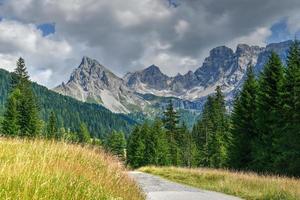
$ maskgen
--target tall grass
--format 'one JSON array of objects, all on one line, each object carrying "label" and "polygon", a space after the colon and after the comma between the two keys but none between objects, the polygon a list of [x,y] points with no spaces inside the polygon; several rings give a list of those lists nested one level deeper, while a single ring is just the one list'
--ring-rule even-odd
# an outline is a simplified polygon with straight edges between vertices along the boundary
[{"label": "tall grass", "polygon": [[54,142],[38,140],[32,141],[28,140],[8,139],[0,138],[0,199],[24,200],[45,199],[51,199],[55,200],[64,199],[73,199],[84,200],[88,199],[107,200],[140,200],[144,199],[143,195],[133,181],[127,175],[124,168],[115,159],[99,150],[76,145],[72,145],[61,142]]},{"label": "tall grass", "polygon": [[204,189],[226,193],[246,199],[253,200],[300,200],[300,179],[296,179],[276,176],[261,176],[254,173],[250,173],[234,172],[226,170],[208,169],[190,169],[170,167],[164,167],[160,168],[154,167],[145,167],[140,169],[140,171],[160,176],[173,181],[185,184]]}]

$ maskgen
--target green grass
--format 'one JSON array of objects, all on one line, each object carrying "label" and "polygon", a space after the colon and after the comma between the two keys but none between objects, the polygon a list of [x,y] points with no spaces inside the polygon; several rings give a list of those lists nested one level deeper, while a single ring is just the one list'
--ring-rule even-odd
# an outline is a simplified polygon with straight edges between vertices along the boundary
[{"label": "green grass", "polygon": [[38,140],[32,141],[28,140],[8,139],[0,138],[0,199],[22,200],[49,199],[57,200],[61,199],[84,200],[82,199],[113,200],[142,200],[145,198],[134,182],[127,175],[122,165],[114,158],[104,153],[100,149],[96,149],[89,147],[83,147],[76,145],[72,145],[61,142],[55,142]]},{"label": "green grass", "polygon": [[192,169],[169,167],[144,167],[138,170],[148,173],[160,176],[175,182],[177,182],[203,189],[220,192],[240,197],[244,199],[253,200],[300,200],[300,179],[275,176],[261,176],[254,173],[250,173],[234,172],[226,170],[208,169],[203,168],[196,169]]}]

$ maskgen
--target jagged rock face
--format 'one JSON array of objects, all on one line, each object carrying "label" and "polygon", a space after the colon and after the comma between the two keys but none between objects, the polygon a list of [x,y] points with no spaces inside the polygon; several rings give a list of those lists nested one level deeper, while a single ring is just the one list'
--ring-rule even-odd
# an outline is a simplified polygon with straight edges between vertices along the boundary
[{"label": "jagged rock face", "polygon": [[115,75],[110,71],[96,61],[85,56],[78,68],[74,70],[68,82],[59,86],[53,90],[62,94],[70,96],[82,101],[92,102],[101,104],[113,112],[124,113],[128,113],[132,111],[132,107],[138,106],[141,107],[145,106],[145,101],[141,98],[133,93],[130,89],[127,88],[123,80]]},{"label": "jagged rock face", "polygon": [[292,41],[287,41],[281,43],[271,44],[266,47],[250,46],[246,44],[239,44],[237,47],[235,52],[231,49],[225,46],[217,47],[211,50],[209,56],[204,61],[201,67],[200,67],[193,73],[191,71],[184,75],[178,75],[174,77],[167,77],[158,70],[160,77],[164,77],[163,81],[160,79],[154,80],[156,76],[152,76],[152,82],[157,82],[164,83],[157,87],[153,87],[146,79],[142,77],[149,68],[143,71],[136,73],[127,74],[126,79],[127,85],[132,89],[144,94],[150,93],[159,96],[171,96],[191,101],[197,102],[199,101],[208,95],[212,94],[217,86],[220,85],[228,100],[232,100],[233,96],[240,88],[243,84],[247,68],[250,65],[254,66],[256,72],[258,73],[262,71],[263,67],[266,62],[271,51],[273,51],[279,54],[283,61],[286,59],[288,49]]},{"label": "jagged rock face", "polygon": [[272,51],[277,52],[284,63],[286,58],[291,41],[287,41],[281,43],[271,44],[265,47],[251,46],[244,44],[239,44],[235,51],[225,46],[218,47],[211,50],[209,55],[195,72],[190,71],[183,75],[179,74],[174,77],[170,77],[162,73],[158,67],[153,65],[143,70],[126,74],[123,79],[118,77],[95,60],[84,57],[80,65],[72,74],[68,82],[57,87],[54,90],[62,94],[70,96],[80,100],[99,103],[114,112],[126,113],[151,107],[160,108],[167,103],[165,97],[174,97],[174,103],[176,107],[191,110],[200,110],[207,96],[215,92],[216,86],[221,86],[226,98],[228,105],[232,105],[233,98],[239,91],[244,81],[247,68],[251,64],[254,68],[257,75],[262,71],[263,67]]},{"label": "jagged rock face", "polygon": [[139,83],[143,83],[148,85],[148,86],[157,90],[161,90],[167,87],[167,84],[169,77],[163,74],[157,66],[153,65],[142,71],[136,72],[130,75],[127,80],[127,84],[128,86],[132,86]]}]

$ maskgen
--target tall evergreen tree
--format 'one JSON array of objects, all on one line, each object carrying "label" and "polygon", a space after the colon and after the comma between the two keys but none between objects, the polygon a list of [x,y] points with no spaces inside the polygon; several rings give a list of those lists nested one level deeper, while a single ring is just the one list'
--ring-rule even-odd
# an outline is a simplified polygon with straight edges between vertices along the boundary
[{"label": "tall evergreen tree", "polygon": [[19,130],[19,136],[27,136],[32,137],[38,135],[40,127],[40,123],[39,119],[38,108],[35,95],[33,93],[31,86],[31,84],[27,70],[25,66],[25,62],[23,58],[19,58],[17,62],[17,66],[14,72],[12,82],[12,86],[11,93],[14,93],[17,89],[19,94],[15,99],[17,107],[16,112],[18,113],[17,118],[17,126]]},{"label": "tall evergreen tree", "polygon": [[87,127],[85,123],[81,123],[80,126],[80,128],[78,134],[78,142],[81,143],[89,143],[90,141],[91,136]]},{"label": "tall evergreen tree", "polygon": [[253,169],[261,171],[273,171],[273,167],[274,159],[277,155],[276,154],[276,149],[274,146],[274,142],[278,139],[280,126],[278,122],[281,120],[281,99],[283,80],[283,75],[284,69],[280,59],[278,55],[273,52],[270,56],[259,79],[259,88],[257,96],[257,111],[256,115],[257,119],[256,123],[258,132],[257,133],[257,137],[255,141],[254,152],[254,159],[255,165],[253,165]]},{"label": "tall evergreen tree", "polygon": [[172,165],[177,166],[180,164],[180,150],[178,144],[177,138],[178,130],[179,117],[177,113],[173,107],[173,105],[172,101],[170,101],[164,113],[163,120],[164,126],[167,131],[167,136],[169,144],[171,157],[171,161]]},{"label": "tall evergreen tree", "polygon": [[140,126],[136,126],[133,130],[129,137],[127,145],[127,164],[134,168],[137,168],[143,166],[145,163],[144,159],[145,151],[145,141],[142,134],[141,133],[141,128]]},{"label": "tall evergreen tree", "polygon": [[47,126],[47,138],[52,138],[59,139],[58,133],[59,135],[58,130],[57,119],[54,112],[52,111],[51,111],[49,119]]},{"label": "tall evergreen tree", "polygon": [[281,128],[279,133],[280,134],[279,139],[275,142],[277,153],[275,161],[275,166],[276,172],[278,172],[300,176],[300,114],[300,51],[299,42],[296,40],[291,46],[289,52],[287,62],[287,67],[283,84],[283,93],[281,103],[283,110],[282,120],[277,123],[281,122],[280,123]]},{"label": "tall evergreen tree", "polygon": [[17,89],[13,91],[8,98],[6,104],[6,110],[4,114],[4,119],[2,123],[2,133],[8,136],[15,136],[19,135],[19,130],[18,119],[19,115],[17,110],[18,106],[18,100],[20,95],[20,91]]},{"label": "tall evergreen tree", "polygon": [[170,158],[169,145],[168,141],[167,134],[163,126],[163,124],[160,120],[156,119],[152,126],[152,134],[156,135],[155,140],[156,138],[156,146],[157,150],[156,157],[156,165],[163,166],[170,165],[171,161]]},{"label": "tall evergreen tree", "polygon": [[196,166],[197,165],[196,158],[198,156],[197,151],[196,145],[191,133],[189,131],[185,123],[182,123],[182,124],[179,129],[179,134],[178,141],[180,150],[181,160],[181,166],[188,167]]},{"label": "tall evergreen tree", "polygon": [[234,108],[232,114],[232,127],[233,143],[230,149],[230,166],[237,169],[248,169],[250,165],[254,160],[252,151],[253,145],[255,145],[253,141],[256,137],[256,126],[255,122],[256,106],[256,95],[258,87],[257,82],[254,75],[252,66],[249,66],[247,72],[247,76],[242,89],[240,93],[235,100],[234,104]]},{"label": "tall evergreen tree", "polygon": [[203,111],[201,117],[198,122],[194,125],[192,133],[195,142],[197,147],[198,151],[197,165],[203,167],[203,166],[207,167],[210,166],[211,150],[211,144],[213,139],[214,129],[214,125],[212,120],[213,116],[213,112],[214,98],[211,96],[209,96],[204,106]]},{"label": "tall evergreen tree", "polygon": [[126,142],[124,133],[122,132],[113,131],[111,134],[109,134],[105,145],[107,150],[108,150],[113,154],[119,157],[119,158],[124,160],[125,158],[125,154]]},{"label": "tall evergreen tree", "polygon": [[28,86],[25,84],[29,84],[29,77],[26,66],[25,65],[25,60],[21,57],[20,57],[17,62],[17,66],[14,72],[14,74],[12,78],[12,84],[13,88],[17,87],[21,87]]},{"label": "tall evergreen tree", "polygon": [[168,165],[170,162],[169,151],[169,147],[165,130],[164,131],[163,125],[159,119],[156,119],[151,125],[146,127],[146,129],[144,125],[142,127],[142,133],[144,129],[145,130],[148,130],[144,132],[145,138],[145,156],[144,154],[145,160],[147,165]]},{"label": "tall evergreen tree", "polygon": [[226,167],[228,160],[228,147],[231,141],[231,137],[229,131],[229,122],[225,106],[224,97],[219,86],[216,89],[216,94],[208,98],[206,103],[201,117],[193,129],[193,136],[195,140],[199,153],[199,165],[209,167]]},{"label": "tall evergreen tree", "polygon": [[212,142],[212,150],[211,165],[215,167],[226,167],[228,163],[229,151],[228,153],[229,146],[231,143],[231,137],[229,129],[230,128],[229,119],[226,113],[226,110],[224,96],[221,90],[221,86],[217,86],[216,91],[213,107],[214,108],[213,113],[214,117],[213,118],[213,123],[215,127],[215,133]]}]

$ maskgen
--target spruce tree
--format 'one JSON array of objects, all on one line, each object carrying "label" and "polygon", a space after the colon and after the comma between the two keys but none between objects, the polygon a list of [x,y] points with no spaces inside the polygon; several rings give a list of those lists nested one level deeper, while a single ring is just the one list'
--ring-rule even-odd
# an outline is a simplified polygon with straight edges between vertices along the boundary
[{"label": "spruce tree", "polygon": [[152,135],[153,133],[156,137],[155,136],[156,142],[156,150],[157,148],[156,155],[156,165],[163,166],[170,165],[171,162],[170,158],[169,145],[168,141],[167,134],[163,126],[163,123],[158,119],[156,119],[153,124],[152,127]]},{"label": "spruce tree", "polygon": [[274,145],[276,140],[278,140],[280,130],[280,124],[278,123],[281,119],[281,99],[283,80],[283,73],[284,69],[282,65],[281,61],[278,55],[272,52],[269,58],[259,79],[259,87],[257,95],[257,110],[256,115],[257,137],[256,137],[253,156],[254,156],[254,163],[252,167],[253,169],[261,171],[274,171],[273,166],[274,160],[277,155],[275,146]]},{"label": "spruce tree", "polygon": [[[13,74],[12,83],[11,93],[18,93],[17,97],[13,100],[17,101],[14,103],[10,102],[11,105],[6,109],[11,109],[13,103],[17,106],[15,110],[17,114],[17,123],[18,131],[18,135],[23,136],[33,137],[38,135],[40,129],[40,125],[38,109],[36,98],[32,91],[31,84],[27,70],[25,66],[25,62],[23,58],[19,58],[17,62],[17,66]],[[8,114],[11,111],[7,111]],[[5,119],[6,121],[10,119]]]},{"label": "spruce tree", "polygon": [[78,142],[81,143],[89,143],[90,141],[91,136],[87,127],[85,123],[82,123],[81,122],[79,131],[78,136]]},{"label": "spruce tree", "polygon": [[298,176],[300,176],[300,133],[300,68],[300,50],[299,43],[296,39],[293,43],[290,48],[287,61],[287,67],[283,84],[283,92],[281,102],[283,109],[282,116],[282,120],[278,122],[281,126],[279,139],[275,142],[277,153],[274,165],[276,172]]},{"label": "spruce tree", "polygon": [[232,141],[233,143],[230,149],[230,166],[236,169],[248,169],[253,161],[253,154],[252,150],[256,136],[256,125],[255,123],[256,105],[257,81],[256,81],[252,66],[249,66],[247,70],[246,79],[244,83],[241,91],[236,98],[234,104],[234,108],[232,114],[232,134],[233,138]]},{"label": "spruce tree", "polygon": [[172,165],[177,166],[180,164],[180,151],[176,138],[177,138],[178,130],[179,117],[177,113],[173,107],[172,101],[170,101],[164,113],[163,120],[164,126],[167,131],[167,136],[170,148],[171,161]]},{"label": "spruce tree", "polygon": [[208,167],[210,166],[211,150],[211,144],[213,139],[214,129],[214,125],[212,120],[213,116],[213,110],[214,100],[213,96],[209,96],[204,106],[201,117],[200,118],[193,128],[192,135],[197,147],[198,155],[197,161],[197,165],[203,167]]},{"label": "spruce tree", "polygon": [[196,162],[197,152],[196,145],[193,139],[192,135],[189,131],[185,123],[183,122],[179,129],[179,134],[178,141],[180,149],[181,159],[181,166],[187,167],[191,167],[196,165],[197,164]]},{"label": "spruce tree", "polygon": [[47,126],[47,138],[50,139],[54,139],[52,138],[59,139],[58,132],[57,119],[54,112],[52,111],[51,111],[49,119]]},{"label": "spruce tree", "polygon": [[107,150],[111,152],[113,154],[117,156],[121,159],[124,160],[125,158],[125,154],[126,142],[124,133],[122,132],[113,131],[111,134],[109,134],[106,140],[106,144],[105,145]]},{"label": "spruce tree", "polygon": [[4,114],[4,119],[2,123],[2,133],[8,136],[17,136],[19,135],[18,114],[18,109],[17,111],[18,105],[18,100],[20,96],[20,91],[17,89],[13,91],[8,98],[6,104],[6,110]]},{"label": "spruce tree", "polygon": [[143,166],[145,163],[144,159],[145,151],[145,142],[142,134],[141,133],[141,128],[140,126],[136,126],[133,130],[129,137],[127,145],[127,164],[131,166],[133,168],[137,168]]},{"label": "spruce tree", "polygon": [[215,127],[215,129],[212,142],[212,151],[211,164],[209,165],[216,167],[226,167],[228,163],[229,154],[228,150],[231,143],[231,135],[229,129],[230,125],[229,123],[229,119],[226,113],[226,110],[224,96],[221,90],[221,86],[217,86],[213,106],[213,120],[212,120]]},{"label": "spruce tree", "polygon": [[228,150],[231,140],[231,136],[229,132],[229,128],[230,124],[226,112],[224,97],[219,86],[218,88],[217,86],[215,95],[208,97],[207,101],[204,107],[202,115],[200,119],[194,127],[193,130],[193,137],[196,143],[198,150],[199,156],[198,160],[200,166],[211,167],[226,167],[228,162]]}]

